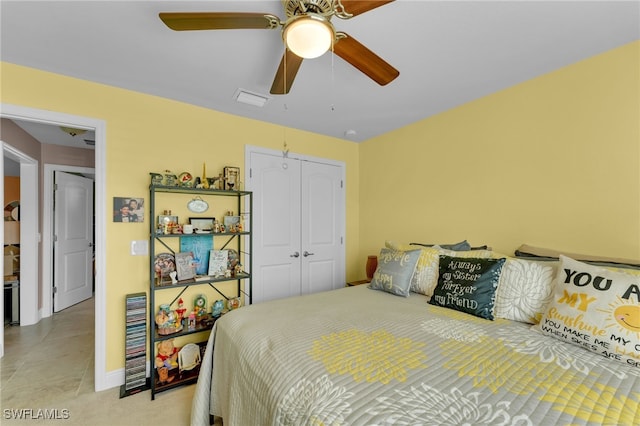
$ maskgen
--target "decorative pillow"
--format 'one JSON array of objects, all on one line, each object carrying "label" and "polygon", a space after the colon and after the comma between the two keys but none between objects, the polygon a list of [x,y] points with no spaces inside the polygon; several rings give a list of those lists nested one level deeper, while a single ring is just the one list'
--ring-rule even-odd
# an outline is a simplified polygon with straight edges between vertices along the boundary
[{"label": "decorative pillow", "polygon": [[420,255],[420,250],[405,251],[382,248],[378,258],[378,265],[369,287],[376,290],[380,290],[405,297],[409,296],[411,281],[415,271],[417,262]]},{"label": "decorative pillow", "polygon": [[500,275],[505,259],[487,259],[440,256],[439,277],[433,296],[428,302],[433,305],[442,306],[490,320],[494,319],[493,310],[494,312],[495,293],[498,286]]},{"label": "decorative pillow", "polygon": [[616,272],[600,267],[583,263],[562,255],[551,302],[540,323],[533,327],[542,333],[587,349],[591,351],[640,369],[640,276]]},{"label": "decorative pillow", "polygon": [[[433,291],[436,286],[438,278],[439,256],[444,255],[459,257],[488,258],[492,257],[492,251],[483,250],[463,251],[459,252],[443,249],[438,246],[428,247],[420,249],[421,255],[416,267],[416,271],[411,283],[411,291],[429,296],[433,296]],[[413,250],[416,248],[406,244],[402,244],[391,241],[385,241],[385,247],[398,250]]]},{"label": "decorative pillow", "polygon": [[530,261],[507,257],[501,272],[495,303],[495,317],[534,324],[538,323],[551,299],[555,274],[558,262],[550,261]]},{"label": "decorative pillow", "polygon": [[458,243],[450,244],[434,244],[414,243],[410,243],[410,245],[415,245],[425,247],[432,247],[436,245],[440,247],[448,250],[459,251],[466,251],[471,250],[471,245],[465,240]]}]

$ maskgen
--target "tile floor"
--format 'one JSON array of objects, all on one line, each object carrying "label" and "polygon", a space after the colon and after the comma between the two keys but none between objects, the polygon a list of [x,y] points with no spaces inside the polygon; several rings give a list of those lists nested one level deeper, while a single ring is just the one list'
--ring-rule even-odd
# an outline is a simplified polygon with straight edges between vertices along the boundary
[{"label": "tile floor", "polygon": [[[94,300],[90,299],[40,321],[37,325],[23,327],[13,326],[5,327],[5,354],[0,363],[0,425],[54,424],[59,426],[72,425],[120,425],[124,426],[165,425],[179,426],[189,424],[192,395],[195,389],[194,385],[178,388],[158,394],[155,401],[151,401],[150,392],[146,391],[129,397],[119,398],[120,387],[98,392],[94,392]],[[55,420],[19,420],[12,418],[11,409],[32,409],[35,417],[38,409],[57,409],[58,417],[69,417]]]}]

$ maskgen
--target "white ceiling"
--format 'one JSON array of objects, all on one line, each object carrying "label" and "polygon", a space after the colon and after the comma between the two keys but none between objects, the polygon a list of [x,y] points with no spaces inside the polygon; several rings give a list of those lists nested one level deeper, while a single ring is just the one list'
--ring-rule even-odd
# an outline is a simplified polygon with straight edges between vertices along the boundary
[{"label": "white ceiling", "polygon": [[[158,12],[185,11],[238,11],[271,13],[285,19],[280,1],[25,1],[1,0],[1,43],[0,58],[4,61],[177,100],[228,113],[354,141],[365,140],[635,40],[640,39],[640,3],[636,1],[418,1],[398,0],[348,20],[331,19],[337,30],[348,33],[398,69],[401,75],[387,86],[379,86],[340,58],[328,53],[317,59],[304,60],[289,95],[269,95],[269,89],[284,50],[279,30],[229,30],[176,32],[167,28],[158,18]],[[240,88],[269,96],[269,101],[261,108],[235,102],[234,96]]]}]

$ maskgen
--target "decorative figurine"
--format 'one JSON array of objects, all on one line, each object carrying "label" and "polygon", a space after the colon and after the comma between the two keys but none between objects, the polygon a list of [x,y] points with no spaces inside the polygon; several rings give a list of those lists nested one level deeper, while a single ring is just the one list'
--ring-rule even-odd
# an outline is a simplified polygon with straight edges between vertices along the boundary
[{"label": "decorative figurine", "polygon": [[178,356],[179,348],[175,347],[172,339],[168,339],[158,343],[157,348],[157,354],[155,358],[155,365],[158,371],[159,379],[159,383],[169,383],[174,380],[175,376],[169,376],[169,370],[176,368],[178,364],[177,360]]},{"label": "decorative figurine", "polygon": [[169,186],[176,186],[177,184],[177,176],[174,174],[169,170],[165,170],[165,174],[164,176],[165,178],[164,185]]},{"label": "decorative figurine", "polygon": [[209,189],[209,182],[207,178],[206,177],[206,163],[203,163],[203,170],[201,182],[202,188],[207,189]]},{"label": "decorative figurine", "polygon": [[212,315],[215,319],[216,318],[220,316],[224,308],[224,304],[223,300],[216,300],[213,305],[212,308]]},{"label": "decorative figurine", "polygon": [[184,308],[184,303],[182,298],[181,297],[178,301],[178,307],[175,311],[177,315],[177,319],[180,324],[182,324],[182,320],[184,319],[184,315],[186,311],[186,308]]},{"label": "decorative figurine", "polygon": [[154,185],[162,185],[163,179],[163,175],[159,173],[154,173],[152,172],[150,173],[151,177],[151,184]]},{"label": "decorative figurine", "polygon": [[182,330],[182,325],[178,318],[178,315],[174,311],[170,310],[169,305],[165,304],[161,305],[159,310],[155,317],[155,322],[157,326],[158,334],[162,335],[166,335],[175,333]]},{"label": "decorative figurine", "polygon": [[193,310],[196,316],[196,320],[202,319],[200,318],[208,313],[206,312],[207,306],[207,302],[206,297],[204,294],[201,294],[197,295],[194,301],[194,310]]},{"label": "decorative figurine", "polygon": [[236,309],[240,307],[240,299],[236,297],[237,298],[232,298],[228,299],[227,303],[227,307],[230,311]]},{"label": "decorative figurine", "polygon": [[193,181],[192,183],[193,178],[191,174],[188,172],[184,172],[180,174],[178,178],[178,182],[179,186],[184,187],[192,187],[193,185]]}]

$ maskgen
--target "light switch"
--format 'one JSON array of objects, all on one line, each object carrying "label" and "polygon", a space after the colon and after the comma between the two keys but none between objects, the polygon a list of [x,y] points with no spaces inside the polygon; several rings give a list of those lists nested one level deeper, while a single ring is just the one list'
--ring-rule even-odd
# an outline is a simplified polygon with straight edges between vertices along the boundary
[{"label": "light switch", "polygon": [[146,240],[133,240],[135,241],[131,241],[131,255],[148,255],[148,241]]}]

